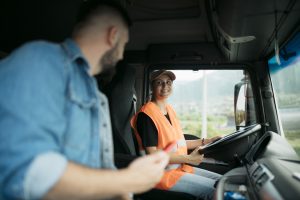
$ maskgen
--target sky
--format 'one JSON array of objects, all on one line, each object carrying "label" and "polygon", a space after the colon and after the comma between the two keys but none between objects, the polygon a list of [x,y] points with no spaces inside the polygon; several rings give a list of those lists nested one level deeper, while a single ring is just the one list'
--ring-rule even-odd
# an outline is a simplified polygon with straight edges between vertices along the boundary
[{"label": "sky", "polygon": [[[176,76],[176,80],[183,81],[193,81],[199,79],[203,76],[203,72],[204,70],[195,71],[189,70],[169,70],[172,71]],[[212,73],[215,71],[213,70],[206,70],[206,72],[207,74]]]}]

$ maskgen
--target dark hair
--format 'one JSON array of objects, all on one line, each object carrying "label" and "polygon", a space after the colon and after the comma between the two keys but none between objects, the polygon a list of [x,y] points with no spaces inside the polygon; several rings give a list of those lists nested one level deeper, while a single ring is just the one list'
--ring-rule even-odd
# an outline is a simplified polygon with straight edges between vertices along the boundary
[{"label": "dark hair", "polygon": [[126,10],[122,5],[117,2],[113,0],[88,0],[83,2],[79,10],[78,16],[77,17],[76,24],[80,23],[85,21],[96,12],[98,12],[96,10],[101,7],[108,7],[117,13],[123,21],[125,26],[130,27],[132,24],[132,22]]}]

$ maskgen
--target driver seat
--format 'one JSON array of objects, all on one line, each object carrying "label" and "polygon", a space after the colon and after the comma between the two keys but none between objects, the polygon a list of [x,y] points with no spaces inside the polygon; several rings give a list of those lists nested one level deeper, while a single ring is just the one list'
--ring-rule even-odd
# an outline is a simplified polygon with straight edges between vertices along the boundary
[{"label": "driver seat", "polygon": [[[123,168],[128,166],[130,162],[138,157],[138,145],[135,137],[130,125],[130,121],[135,112],[136,99],[134,86],[135,84],[135,69],[129,66],[123,62],[119,62],[116,68],[116,73],[112,80],[109,84],[105,86],[103,91],[107,96],[109,100],[110,109],[112,126],[113,131],[113,135],[115,163],[118,168]],[[197,198],[187,193],[185,193],[168,191],[156,189],[153,189],[149,191],[141,194],[135,195],[135,199],[142,200],[172,199],[173,200],[193,200]]]}]

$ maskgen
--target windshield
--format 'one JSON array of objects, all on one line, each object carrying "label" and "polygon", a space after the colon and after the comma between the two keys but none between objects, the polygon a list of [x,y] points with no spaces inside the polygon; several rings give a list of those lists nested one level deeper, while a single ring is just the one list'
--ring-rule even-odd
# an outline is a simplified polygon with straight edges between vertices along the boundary
[{"label": "windshield", "polygon": [[299,156],[300,154],[300,33],[298,32],[280,51],[279,57],[273,56],[268,62],[273,87],[277,104],[278,113],[282,128],[283,134],[296,151]]}]

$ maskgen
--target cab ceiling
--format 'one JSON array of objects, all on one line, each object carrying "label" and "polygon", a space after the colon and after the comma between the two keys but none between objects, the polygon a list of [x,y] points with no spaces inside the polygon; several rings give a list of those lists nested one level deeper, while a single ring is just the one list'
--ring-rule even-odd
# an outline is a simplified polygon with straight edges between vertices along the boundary
[{"label": "cab ceiling", "polygon": [[131,40],[128,45],[127,50],[142,50],[147,48],[151,44],[185,43],[206,42],[212,42],[213,38],[210,29],[205,7],[204,1],[194,0],[150,0],[138,0],[134,1],[131,1],[127,8],[134,22],[131,31]]},{"label": "cab ceiling", "polygon": [[[130,41],[126,47],[126,51],[147,52],[149,46],[158,45],[168,45],[173,46],[179,44],[213,43],[214,42],[229,61],[238,61],[259,60],[265,58],[274,50],[275,10],[277,14],[278,43],[282,44],[286,41],[289,35],[299,27],[300,5],[300,1],[294,0],[241,0],[124,0],[120,1],[127,9],[133,21],[133,25],[131,29]],[[0,51],[8,53],[21,44],[27,41],[37,39],[43,39],[59,42],[69,35],[75,22],[76,14],[80,5],[84,0],[1,0],[0,5]],[[252,36],[256,38],[248,42],[238,43],[229,43],[228,36],[232,38],[248,36]]]}]

